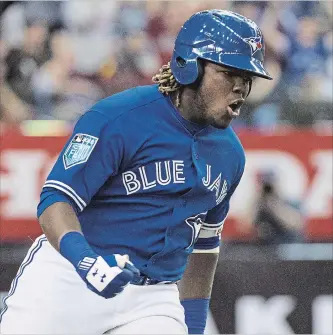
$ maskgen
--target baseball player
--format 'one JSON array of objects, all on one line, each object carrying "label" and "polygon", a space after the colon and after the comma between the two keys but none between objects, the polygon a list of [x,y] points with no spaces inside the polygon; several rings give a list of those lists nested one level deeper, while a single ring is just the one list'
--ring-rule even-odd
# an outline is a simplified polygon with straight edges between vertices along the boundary
[{"label": "baseball player", "polygon": [[164,66],[153,79],[156,84],[130,89],[107,98],[97,103],[79,119],[71,136],[58,158],[43,187],[38,208],[39,221],[44,233],[34,242],[14,279],[2,313],[1,330],[2,334],[104,334],[130,334],[134,333],[155,334],[203,334],[205,327],[213,279],[218,257],[221,230],[228,212],[230,199],[240,181],[245,165],[244,151],[229,123],[240,114],[240,109],[250,91],[253,76],[272,79],[263,67],[264,45],[262,33],[254,22],[233,12],[218,10],[198,12],[186,21],[178,34],[170,64]]}]

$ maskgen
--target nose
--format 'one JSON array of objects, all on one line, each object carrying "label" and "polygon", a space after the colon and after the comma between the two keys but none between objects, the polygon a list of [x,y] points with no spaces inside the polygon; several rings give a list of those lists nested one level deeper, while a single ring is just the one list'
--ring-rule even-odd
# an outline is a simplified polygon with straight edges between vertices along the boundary
[{"label": "nose", "polygon": [[247,96],[247,92],[249,88],[248,82],[244,79],[244,78],[236,76],[238,77],[235,77],[235,83],[233,89],[233,93],[238,94],[236,95],[241,95],[242,99],[243,98]]}]

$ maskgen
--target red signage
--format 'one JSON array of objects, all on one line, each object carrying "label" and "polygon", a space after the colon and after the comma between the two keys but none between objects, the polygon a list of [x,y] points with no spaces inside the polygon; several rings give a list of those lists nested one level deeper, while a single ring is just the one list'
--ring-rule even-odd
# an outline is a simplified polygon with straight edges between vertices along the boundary
[{"label": "red signage", "polygon": [[[333,240],[332,205],[332,151],[332,135],[321,135],[309,130],[300,130],[268,135],[247,131],[239,134],[246,152],[247,161],[244,176],[232,200],[230,213],[223,231],[223,238],[228,239],[250,239],[253,231],[250,220],[255,204],[256,192],[256,179],[259,172],[265,170],[273,170],[278,180],[278,190],[283,197],[291,201],[302,203],[302,211],[305,221],[305,233],[307,238],[311,240]],[[53,163],[66,140],[67,136],[26,136],[16,129],[12,129],[2,133],[0,169],[0,241],[24,241],[35,238],[41,231],[36,219],[36,209],[39,199],[40,190]]]}]

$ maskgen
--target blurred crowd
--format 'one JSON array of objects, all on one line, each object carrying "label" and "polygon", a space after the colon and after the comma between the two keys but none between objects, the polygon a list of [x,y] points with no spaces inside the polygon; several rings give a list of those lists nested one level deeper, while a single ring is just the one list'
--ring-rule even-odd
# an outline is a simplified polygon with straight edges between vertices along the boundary
[{"label": "blurred crowd", "polygon": [[[266,42],[266,66],[274,78],[272,82],[258,80],[254,82],[254,88],[249,99],[249,105],[253,109],[246,110],[236,125],[270,128],[280,124],[302,124],[302,115],[309,114],[309,124],[332,120],[332,83],[333,75],[332,38],[333,6],[331,1],[256,1],[153,1],[114,1],[110,0],[84,1],[27,1],[1,2],[0,51],[0,120],[10,123],[18,123],[25,120],[59,119],[73,122],[99,99],[133,86],[150,84],[152,76],[170,59],[176,35],[184,21],[192,14],[203,9],[215,8],[233,10],[254,20],[263,30]],[[293,108],[295,113],[285,113]]]}]

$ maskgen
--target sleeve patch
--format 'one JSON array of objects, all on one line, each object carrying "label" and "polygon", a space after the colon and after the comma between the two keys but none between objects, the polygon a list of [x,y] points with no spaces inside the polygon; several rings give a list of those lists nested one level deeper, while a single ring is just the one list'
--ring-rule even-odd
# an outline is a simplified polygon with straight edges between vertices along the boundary
[{"label": "sleeve patch", "polygon": [[98,140],[98,138],[91,135],[86,134],[78,133],[72,139],[68,145],[63,155],[63,161],[65,169],[68,169],[76,165],[81,164],[87,162],[87,161],[95,146]]}]

